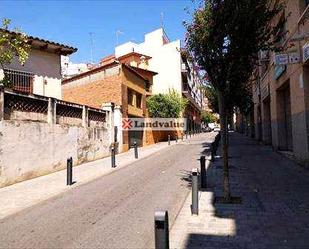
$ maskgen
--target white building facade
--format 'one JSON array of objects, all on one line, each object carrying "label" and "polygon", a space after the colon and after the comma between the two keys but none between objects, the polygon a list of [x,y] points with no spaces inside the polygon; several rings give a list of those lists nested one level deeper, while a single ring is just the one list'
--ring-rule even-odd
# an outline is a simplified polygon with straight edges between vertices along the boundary
[{"label": "white building facade", "polygon": [[61,56],[61,66],[62,78],[69,78],[85,72],[89,71],[91,65],[86,63],[74,63],[70,61],[69,56]]}]

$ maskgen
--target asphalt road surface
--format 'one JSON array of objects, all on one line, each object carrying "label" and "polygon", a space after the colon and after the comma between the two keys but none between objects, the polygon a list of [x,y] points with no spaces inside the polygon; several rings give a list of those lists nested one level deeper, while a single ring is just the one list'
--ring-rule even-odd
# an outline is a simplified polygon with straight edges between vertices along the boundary
[{"label": "asphalt road surface", "polygon": [[205,144],[214,134],[203,134],[198,138],[194,138],[190,144],[180,144],[169,147],[119,170],[86,184],[70,190],[62,194],[7,218],[0,220],[0,248],[119,248],[154,248],[154,211],[159,210],[168,210],[170,226],[171,227],[185,199],[189,193],[188,182],[184,179],[194,166],[199,166],[199,157],[205,149]]}]

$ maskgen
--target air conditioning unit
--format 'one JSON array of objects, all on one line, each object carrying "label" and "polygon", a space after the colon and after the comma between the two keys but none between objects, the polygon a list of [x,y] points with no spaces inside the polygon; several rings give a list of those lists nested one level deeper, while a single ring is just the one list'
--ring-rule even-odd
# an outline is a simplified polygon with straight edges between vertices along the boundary
[{"label": "air conditioning unit", "polygon": [[309,43],[306,43],[303,47],[303,61],[304,63],[309,62]]}]

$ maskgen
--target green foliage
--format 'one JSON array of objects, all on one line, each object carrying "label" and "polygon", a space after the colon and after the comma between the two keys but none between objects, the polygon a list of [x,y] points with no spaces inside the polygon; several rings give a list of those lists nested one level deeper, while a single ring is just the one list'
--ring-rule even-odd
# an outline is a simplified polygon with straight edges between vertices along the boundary
[{"label": "green foliage", "polygon": [[151,117],[166,118],[177,118],[181,117],[182,112],[184,111],[187,104],[187,100],[185,99],[179,94],[175,91],[173,90],[166,94],[157,94],[153,95],[148,98],[147,99],[147,106],[149,113]]},{"label": "green foliage", "polygon": [[209,80],[218,96],[218,103],[219,107],[223,162],[223,180],[224,198],[226,202],[230,201],[229,171],[228,162],[228,140],[227,121],[235,107],[241,107],[243,111],[247,111],[251,104],[247,101],[251,91],[250,79],[257,61],[258,61],[258,51],[274,49],[276,44],[275,36],[276,30],[270,25],[271,21],[282,9],[284,6],[278,3],[282,1],[264,0],[205,0],[201,8],[195,11],[192,22],[186,25],[188,33],[186,39],[188,48],[201,69],[205,71]]},{"label": "green foliage", "polygon": [[10,88],[14,85],[13,84],[7,77],[3,77],[5,78],[1,81],[0,82],[6,87]]},{"label": "green foliage", "polygon": [[14,29],[13,34],[9,32],[9,26],[11,21],[8,19],[3,19],[2,23],[2,27],[0,30],[0,64],[3,68],[5,64],[10,64],[13,60],[15,56],[17,56],[19,63],[23,65],[26,61],[28,58],[30,49],[30,45],[28,43],[27,36],[18,29]]},{"label": "green foliage", "polygon": [[271,19],[282,10],[283,5],[276,2],[272,5],[270,0],[206,0],[201,8],[195,11],[192,23],[187,24],[187,45],[200,67],[207,72],[207,75],[211,83],[218,93],[224,100],[224,112],[229,112],[236,106],[242,106],[245,98],[250,90],[249,80],[256,65],[257,55],[260,50],[266,50],[275,48],[276,42],[272,35],[277,31],[270,24]]},{"label": "green foliage", "polygon": [[207,111],[203,111],[201,115],[202,122],[207,123],[205,124],[213,123],[217,123],[218,121],[218,119],[215,114],[212,113]]},{"label": "green foliage", "polygon": [[205,96],[208,100],[208,105],[211,110],[216,113],[219,113],[218,96],[218,95],[214,87],[210,85],[206,86],[205,86],[204,90]]}]

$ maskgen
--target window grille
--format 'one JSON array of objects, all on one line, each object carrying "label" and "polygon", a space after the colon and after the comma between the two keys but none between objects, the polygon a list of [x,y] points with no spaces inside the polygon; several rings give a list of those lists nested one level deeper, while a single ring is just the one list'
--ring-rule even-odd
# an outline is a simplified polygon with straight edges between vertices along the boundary
[{"label": "window grille", "polygon": [[33,84],[34,74],[32,73],[14,70],[8,69],[4,69],[5,77],[5,81],[7,86],[11,88],[15,91],[26,93],[33,93]]}]

